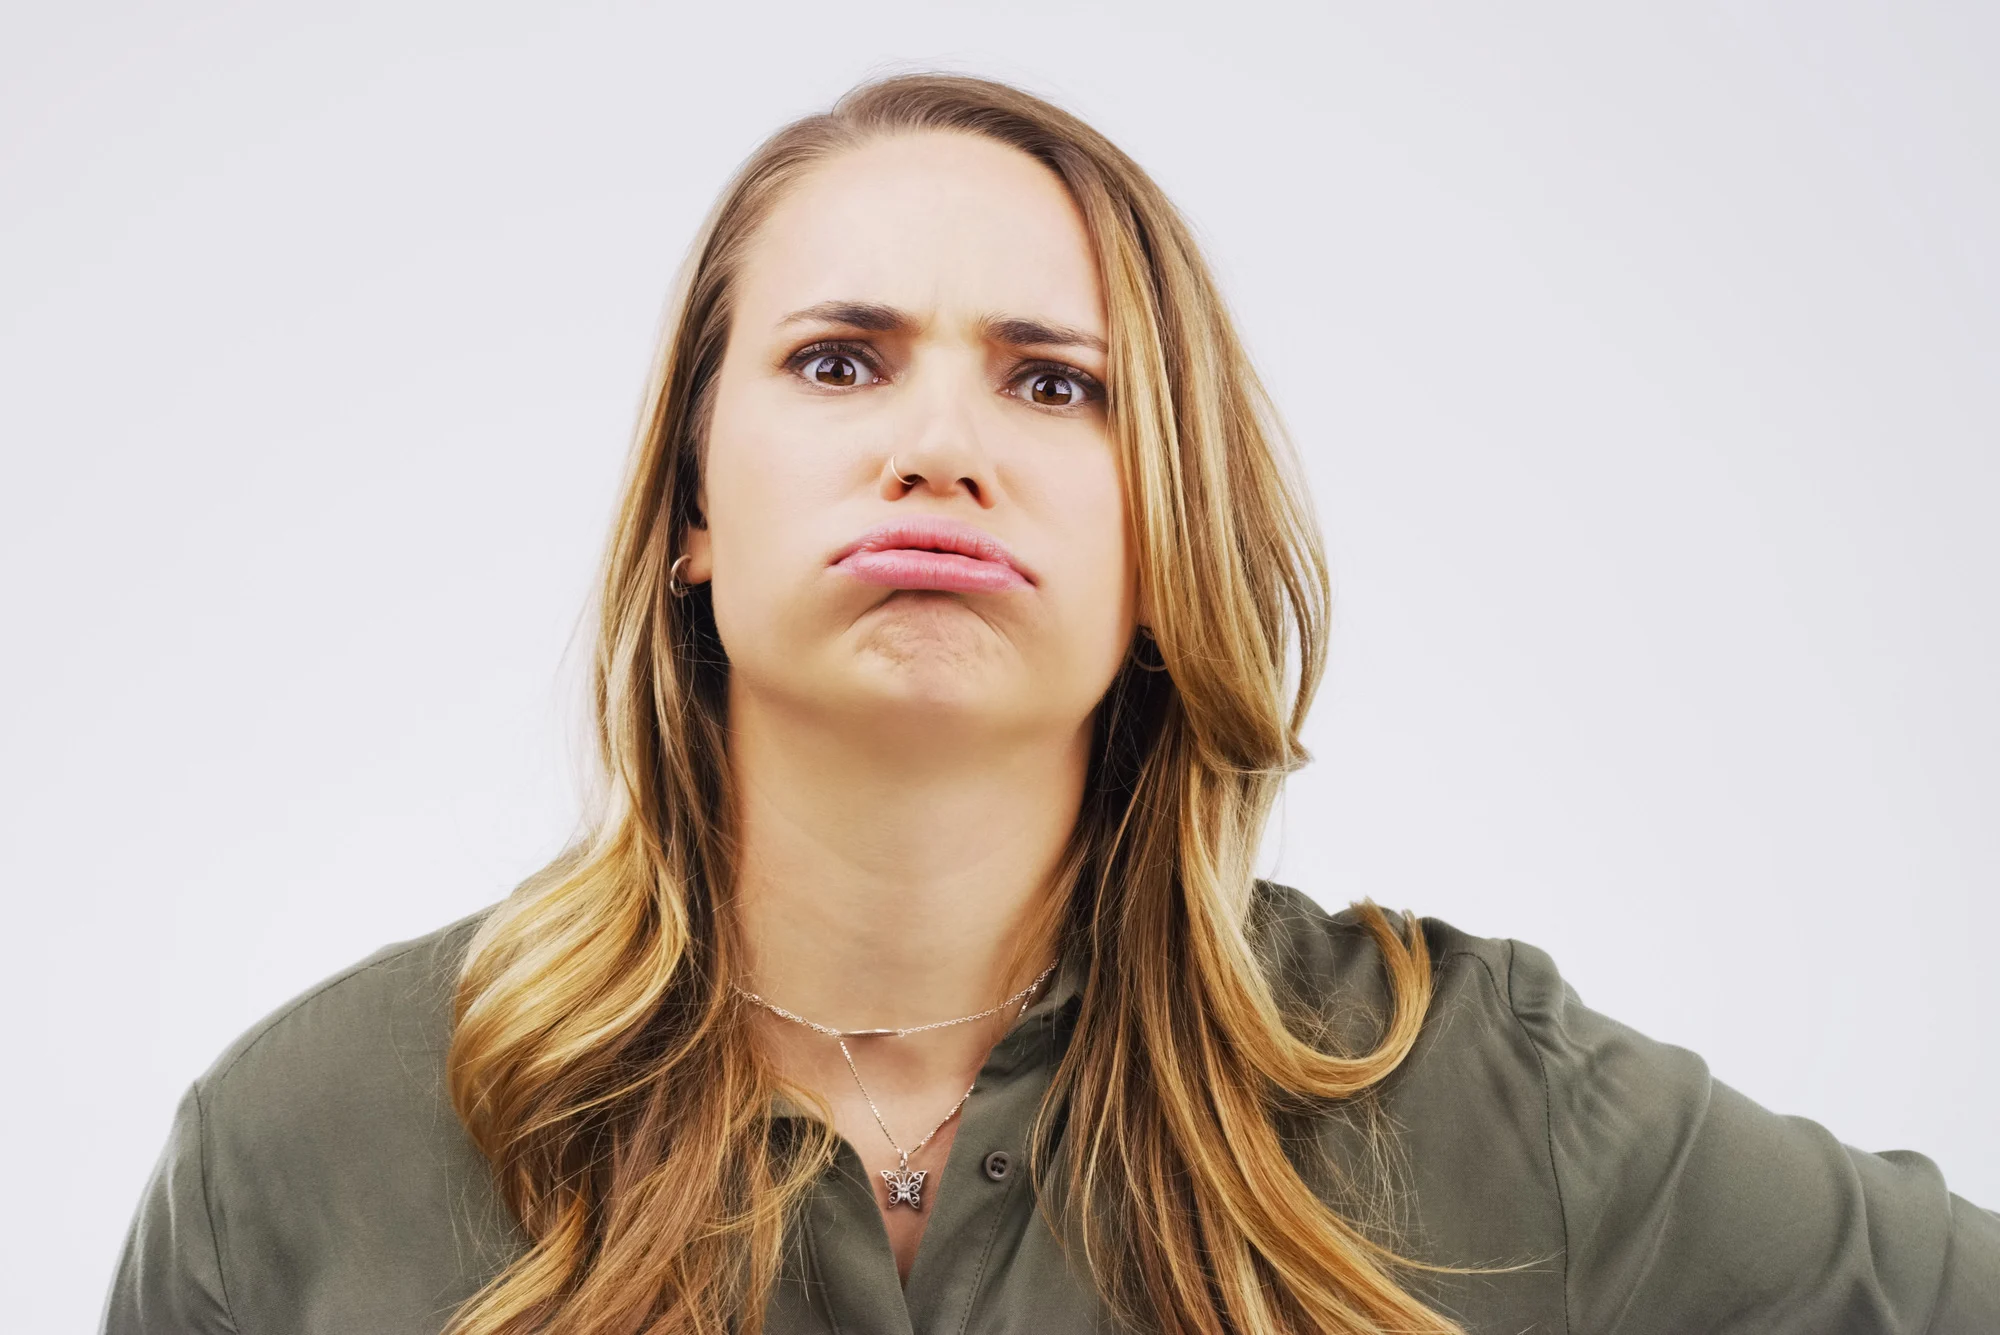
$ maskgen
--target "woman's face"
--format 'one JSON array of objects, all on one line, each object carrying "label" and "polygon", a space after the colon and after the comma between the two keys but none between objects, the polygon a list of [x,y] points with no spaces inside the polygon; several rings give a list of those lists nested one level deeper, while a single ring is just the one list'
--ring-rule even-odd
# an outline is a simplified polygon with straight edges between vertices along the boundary
[{"label": "woman's face", "polygon": [[[706,526],[687,533],[684,579],[711,581],[717,626],[731,664],[732,711],[748,692],[767,710],[930,737],[941,727],[1021,736],[1080,727],[1114,676],[1136,622],[1136,575],[1118,459],[1108,433],[1104,397],[1107,327],[1097,267],[1081,215],[1056,176],[1021,152],[970,134],[924,133],[877,140],[816,166],[775,208],[753,240],[737,278],[731,330],[715,392],[700,505]],[[956,536],[974,555],[911,550],[951,545]]]}]

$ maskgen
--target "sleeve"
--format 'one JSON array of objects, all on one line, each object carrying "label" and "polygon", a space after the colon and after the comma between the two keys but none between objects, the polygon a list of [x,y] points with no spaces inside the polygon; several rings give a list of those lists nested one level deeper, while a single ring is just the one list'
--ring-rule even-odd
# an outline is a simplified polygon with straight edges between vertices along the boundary
[{"label": "sleeve", "polygon": [[103,1311],[99,1335],[235,1335],[237,1328],[230,1316],[206,1188],[201,1104],[198,1088],[191,1086],[177,1109],[168,1140],[156,1164],[130,1226]]},{"label": "sleeve", "polygon": [[1549,1135],[1567,1242],[1566,1300],[1571,1331],[1634,1335],[1745,1332],[1827,1335],[1989,1335],[2000,1330],[2000,1217],[1949,1192],[1936,1165],[1922,1154],[1900,1150],[1875,1155],[1844,1145],[1817,1122],[1771,1112],[1711,1076],[1703,1059],[1686,1049],[1653,1040],[1585,1006],[1543,951],[1517,940],[1509,970],[1510,1002],[1538,1051],[1548,1092]]}]

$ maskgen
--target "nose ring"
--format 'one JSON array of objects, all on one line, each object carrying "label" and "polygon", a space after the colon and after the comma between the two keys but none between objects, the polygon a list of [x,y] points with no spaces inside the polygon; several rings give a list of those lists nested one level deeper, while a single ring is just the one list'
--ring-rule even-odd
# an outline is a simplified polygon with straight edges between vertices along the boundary
[{"label": "nose ring", "polygon": [[889,459],[889,466],[900,482],[907,484],[911,482],[911,479],[904,477],[896,467],[894,461],[893,453]]}]

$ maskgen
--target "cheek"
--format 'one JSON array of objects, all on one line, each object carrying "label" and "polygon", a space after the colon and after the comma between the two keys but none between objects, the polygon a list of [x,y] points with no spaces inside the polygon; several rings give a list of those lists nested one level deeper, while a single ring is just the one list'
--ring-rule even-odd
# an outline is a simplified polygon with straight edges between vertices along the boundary
[{"label": "cheek", "polygon": [[755,479],[771,469],[784,467],[788,443],[782,413],[766,394],[759,394],[725,371],[716,390],[706,445],[705,476],[709,489],[717,494],[718,509],[755,488]]},{"label": "cheek", "polygon": [[1066,536],[1060,557],[1069,570],[1063,618],[1071,626],[1073,639],[1089,644],[1098,656],[1123,654],[1136,608],[1135,558],[1118,478],[1110,473],[1085,485],[1072,473],[1072,489],[1061,519],[1061,530]]},{"label": "cheek", "polygon": [[1100,578],[1122,585],[1129,582],[1134,572],[1135,549],[1122,472],[1112,446],[1107,442],[1086,471],[1081,469],[1075,486],[1077,531],[1088,534],[1091,554]]},{"label": "cheek", "polygon": [[825,524],[839,490],[837,443],[814,434],[770,397],[733,391],[726,381],[719,389],[709,430],[704,473],[718,628],[740,654],[798,624],[802,586],[820,569]]},{"label": "cheek", "polygon": [[794,531],[792,508],[799,504],[796,485],[803,461],[793,433],[786,430],[785,415],[765,397],[734,388],[726,378],[718,390],[706,446],[704,481],[713,541],[720,567],[740,567],[745,559],[767,549],[770,537]]},{"label": "cheek", "polygon": [[744,497],[752,514],[771,520],[826,503],[851,476],[854,459],[867,440],[882,433],[866,417],[828,412],[826,404],[813,402],[774,379],[724,373],[717,390],[707,441],[706,477],[722,498]]}]

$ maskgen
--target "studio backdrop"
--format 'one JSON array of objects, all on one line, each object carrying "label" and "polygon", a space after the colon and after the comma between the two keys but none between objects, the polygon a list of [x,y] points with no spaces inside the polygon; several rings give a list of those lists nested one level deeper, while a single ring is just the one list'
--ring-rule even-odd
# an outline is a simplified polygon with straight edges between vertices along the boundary
[{"label": "studio backdrop", "polygon": [[180,1091],[251,1022],[346,963],[496,901],[564,844],[576,822],[590,587],[670,280],[717,187],[766,132],[875,72],[936,67],[1004,77],[1075,109],[1132,152],[1189,214],[1308,468],[1334,572],[1333,658],[1261,869],[1332,907],[1363,897],[1545,948],[1592,1007],[1705,1056],[1719,1079],[1867,1150],[1920,1149],[1969,1200],[2000,1206],[1999,1102],[2000,504],[2000,11],[1976,5],[1330,6],[1297,4],[229,5],[16,5],[0,23],[0,761],[10,1172],[0,1243],[10,1330],[86,1330]]}]

